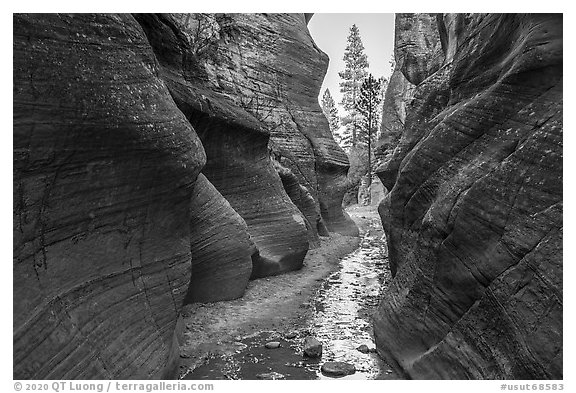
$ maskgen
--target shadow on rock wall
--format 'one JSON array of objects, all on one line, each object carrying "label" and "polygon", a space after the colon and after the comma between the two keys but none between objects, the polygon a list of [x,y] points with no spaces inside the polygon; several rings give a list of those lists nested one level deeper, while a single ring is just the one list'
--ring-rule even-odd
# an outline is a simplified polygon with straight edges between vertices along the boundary
[{"label": "shadow on rock wall", "polygon": [[[352,233],[356,227],[345,219],[340,204],[344,192],[338,180],[346,178],[348,159],[334,141],[316,100],[328,58],[312,43],[303,14],[284,15],[170,14],[148,15],[30,15],[14,14],[14,379],[124,379],[171,378],[175,372],[177,320],[183,302],[227,300],[242,296],[249,279],[300,268],[307,251],[327,230]],[[271,154],[281,166],[274,166]]]},{"label": "shadow on rock wall", "polygon": [[[379,351],[410,378],[562,379],[562,129],[562,15],[439,15],[435,25],[428,14],[397,14],[396,55],[404,76],[415,88],[401,136],[390,157],[378,171],[383,183],[390,191],[379,208],[388,239],[391,265],[395,278],[375,318],[375,333]],[[437,36],[445,58],[440,66],[426,69],[418,58],[435,57],[437,45],[428,40]],[[412,61],[405,62],[400,48],[411,54]]]}]

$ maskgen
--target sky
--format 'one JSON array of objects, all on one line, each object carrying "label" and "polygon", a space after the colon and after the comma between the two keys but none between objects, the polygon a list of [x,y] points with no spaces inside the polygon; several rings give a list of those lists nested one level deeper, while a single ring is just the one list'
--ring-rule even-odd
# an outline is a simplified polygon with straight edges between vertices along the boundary
[{"label": "sky", "polygon": [[328,55],[330,59],[329,67],[320,92],[320,99],[327,87],[338,105],[340,115],[345,115],[339,104],[342,98],[339,86],[340,78],[337,73],[345,68],[343,58],[348,36],[350,31],[350,27],[354,24],[359,28],[360,34],[368,59],[369,67],[368,71],[376,77],[385,76],[388,80],[391,73],[390,60],[393,54],[394,34],[394,13],[315,13],[308,25],[309,30],[318,47]]}]

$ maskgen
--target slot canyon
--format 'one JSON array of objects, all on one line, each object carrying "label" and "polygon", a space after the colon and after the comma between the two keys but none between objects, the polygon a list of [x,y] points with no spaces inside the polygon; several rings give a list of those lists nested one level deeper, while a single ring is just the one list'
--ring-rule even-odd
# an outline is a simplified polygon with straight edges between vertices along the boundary
[{"label": "slot canyon", "polygon": [[[382,104],[382,133],[375,150],[379,165],[375,171],[384,188],[379,205],[343,208],[343,197],[350,188],[350,159],[334,139],[318,99],[330,58],[315,44],[307,26],[313,14],[13,14],[13,379],[189,379],[206,369],[205,378],[252,379],[274,370],[290,379],[319,379],[331,360],[356,361],[357,377],[377,379],[563,379],[563,174],[563,14],[395,14],[394,67]],[[324,344],[324,355],[315,362],[302,364],[302,344],[313,335]],[[281,369],[245,368],[247,351],[252,358],[270,357]],[[370,347],[349,359],[346,354],[364,342]],[[349,298],[359,299],[356,305],[343,306]]]}]

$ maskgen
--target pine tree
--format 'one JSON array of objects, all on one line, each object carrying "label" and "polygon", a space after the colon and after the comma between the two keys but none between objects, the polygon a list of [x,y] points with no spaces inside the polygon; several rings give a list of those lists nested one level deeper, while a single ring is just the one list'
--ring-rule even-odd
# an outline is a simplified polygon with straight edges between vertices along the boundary
[{"label": "pine tree", "polygon": [[356,146],[357,142],[357,135],[359,124],[359,118],[356,106],[358,100],[360,88],[363,80],[367,76],[368,63],[366,54],[364,54],[364,48],[358,27],[354,24],[350,29],[343,59],[345,63],[345,70],[340,72],[339,75],[343,80],[340,84],[340,90],[343,94],[342,104],[347,113],[346,119],[342,122],[346,127],[346,132],[343,139],[348,139],[351,146]]},{"label": "pine tree", "polygon": [[370,187],[372,176],[372,145],[376,138],[379,124],[380,106],[382,95],[381,88],[384,78],[375,79],[371,73],[362,83],[356,108],[361,118],[360,127],[359,138],[362,142],[367,144],[368,167],[368,188]]},{"label": "pine tree", "polygon": [[378,105],[377,120],[378,121],[377,126],[377,132],[375,137],[377,141],[380,137],[381,130],[381,126],[383,111],[383,106],[385,98],[386,91],[389,83],[388,79],[384,77],[380,77],[382,78],[379,78],[380,84],[380,105]]},{"label": "pine tree", "polygon": [[329,127],[336,142],[340,143],[340,138],[337,132],[340,126],[338,111],[334,100],[329,90],[330,89],[326,89],[323,95],[322,100],[322,109],[328,121]]},{"label": "pine tree", "polygon": [[389,59],[389,64],[391,68],[390,67],[390,71],[391,75],[394,71],[396,66],[395,55],[393,52],[391,55],[390,61]]}]

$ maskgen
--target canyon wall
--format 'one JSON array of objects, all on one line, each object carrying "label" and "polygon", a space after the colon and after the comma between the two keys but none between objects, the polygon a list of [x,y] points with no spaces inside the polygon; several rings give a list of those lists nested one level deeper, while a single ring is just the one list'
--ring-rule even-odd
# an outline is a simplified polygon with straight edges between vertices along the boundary
[{"label": "canyon wall", "polygon": [[305,26],[309,17],[302,14],[284,15],[201,14],[115,15],[93,14],[66,15],[14,14],[14,138],[13,211],[14,223],[13,371],[15,379],[172,378],[176,373],[178,318],[182,303],[225,300],[241,297],[249,279],[300,268],[307,249],[330,231],[354,235],[358,231],[340,207],[348,164],[346,156],[333,140],[317,99],[328,59],[314,44]]},{"label": "canyon wall", "polygon": [[[406,146],[398,144],[403,133],[409,106],[415,93],[415,86],[419,84],[429,75],[437,71],[444,60],[444,55],[437,20],[437,14],[419,13],[421,14],[396,14],[395,27],[394,67],[384,98],[383,104],[380,137],[377,143],[375,154],[383,162],[377,170],[380,177],[387,180],[386,187],[392,189],[395,175],[394,171],[398,164],[390,161],[402,159],[405,153],[394,154],[394,150],[398,147],[402,149]],[[409,109],[416,110],[416,106]],[[387,170],[393,172],[388,174]]]},{"label": "canyon wall", "polygon": [[158,78],[155,57],[137,22],[128,15],[52,15],[14,15],[14,296],[14,378],[23,378],[138,378],[161,377],[173,343],[173,329],[190,277],[190,230],[188,208],[194,183],[205,161],[205,154],[200,141],[187,120],[174,104],[163,82]]},{"label": "canyon wall", "polygon": [[[408,95],[405,114],[400,134],[385,150],[389,156],[377,172],[389,192],[379,208],[388,239],[390,266],[395,277],[376,314],[374,330],[378,351],[409,378],[532,379],[562,379],[562,204],[562,129],[562,80],[563,72],[562,15],[478,14],[437,15],[435,24],[429,14],[398,14],[396,21],[396,77],[402,83],[390,83],[386,99]],[[394,101],[400,106],[402,97]]]}]

